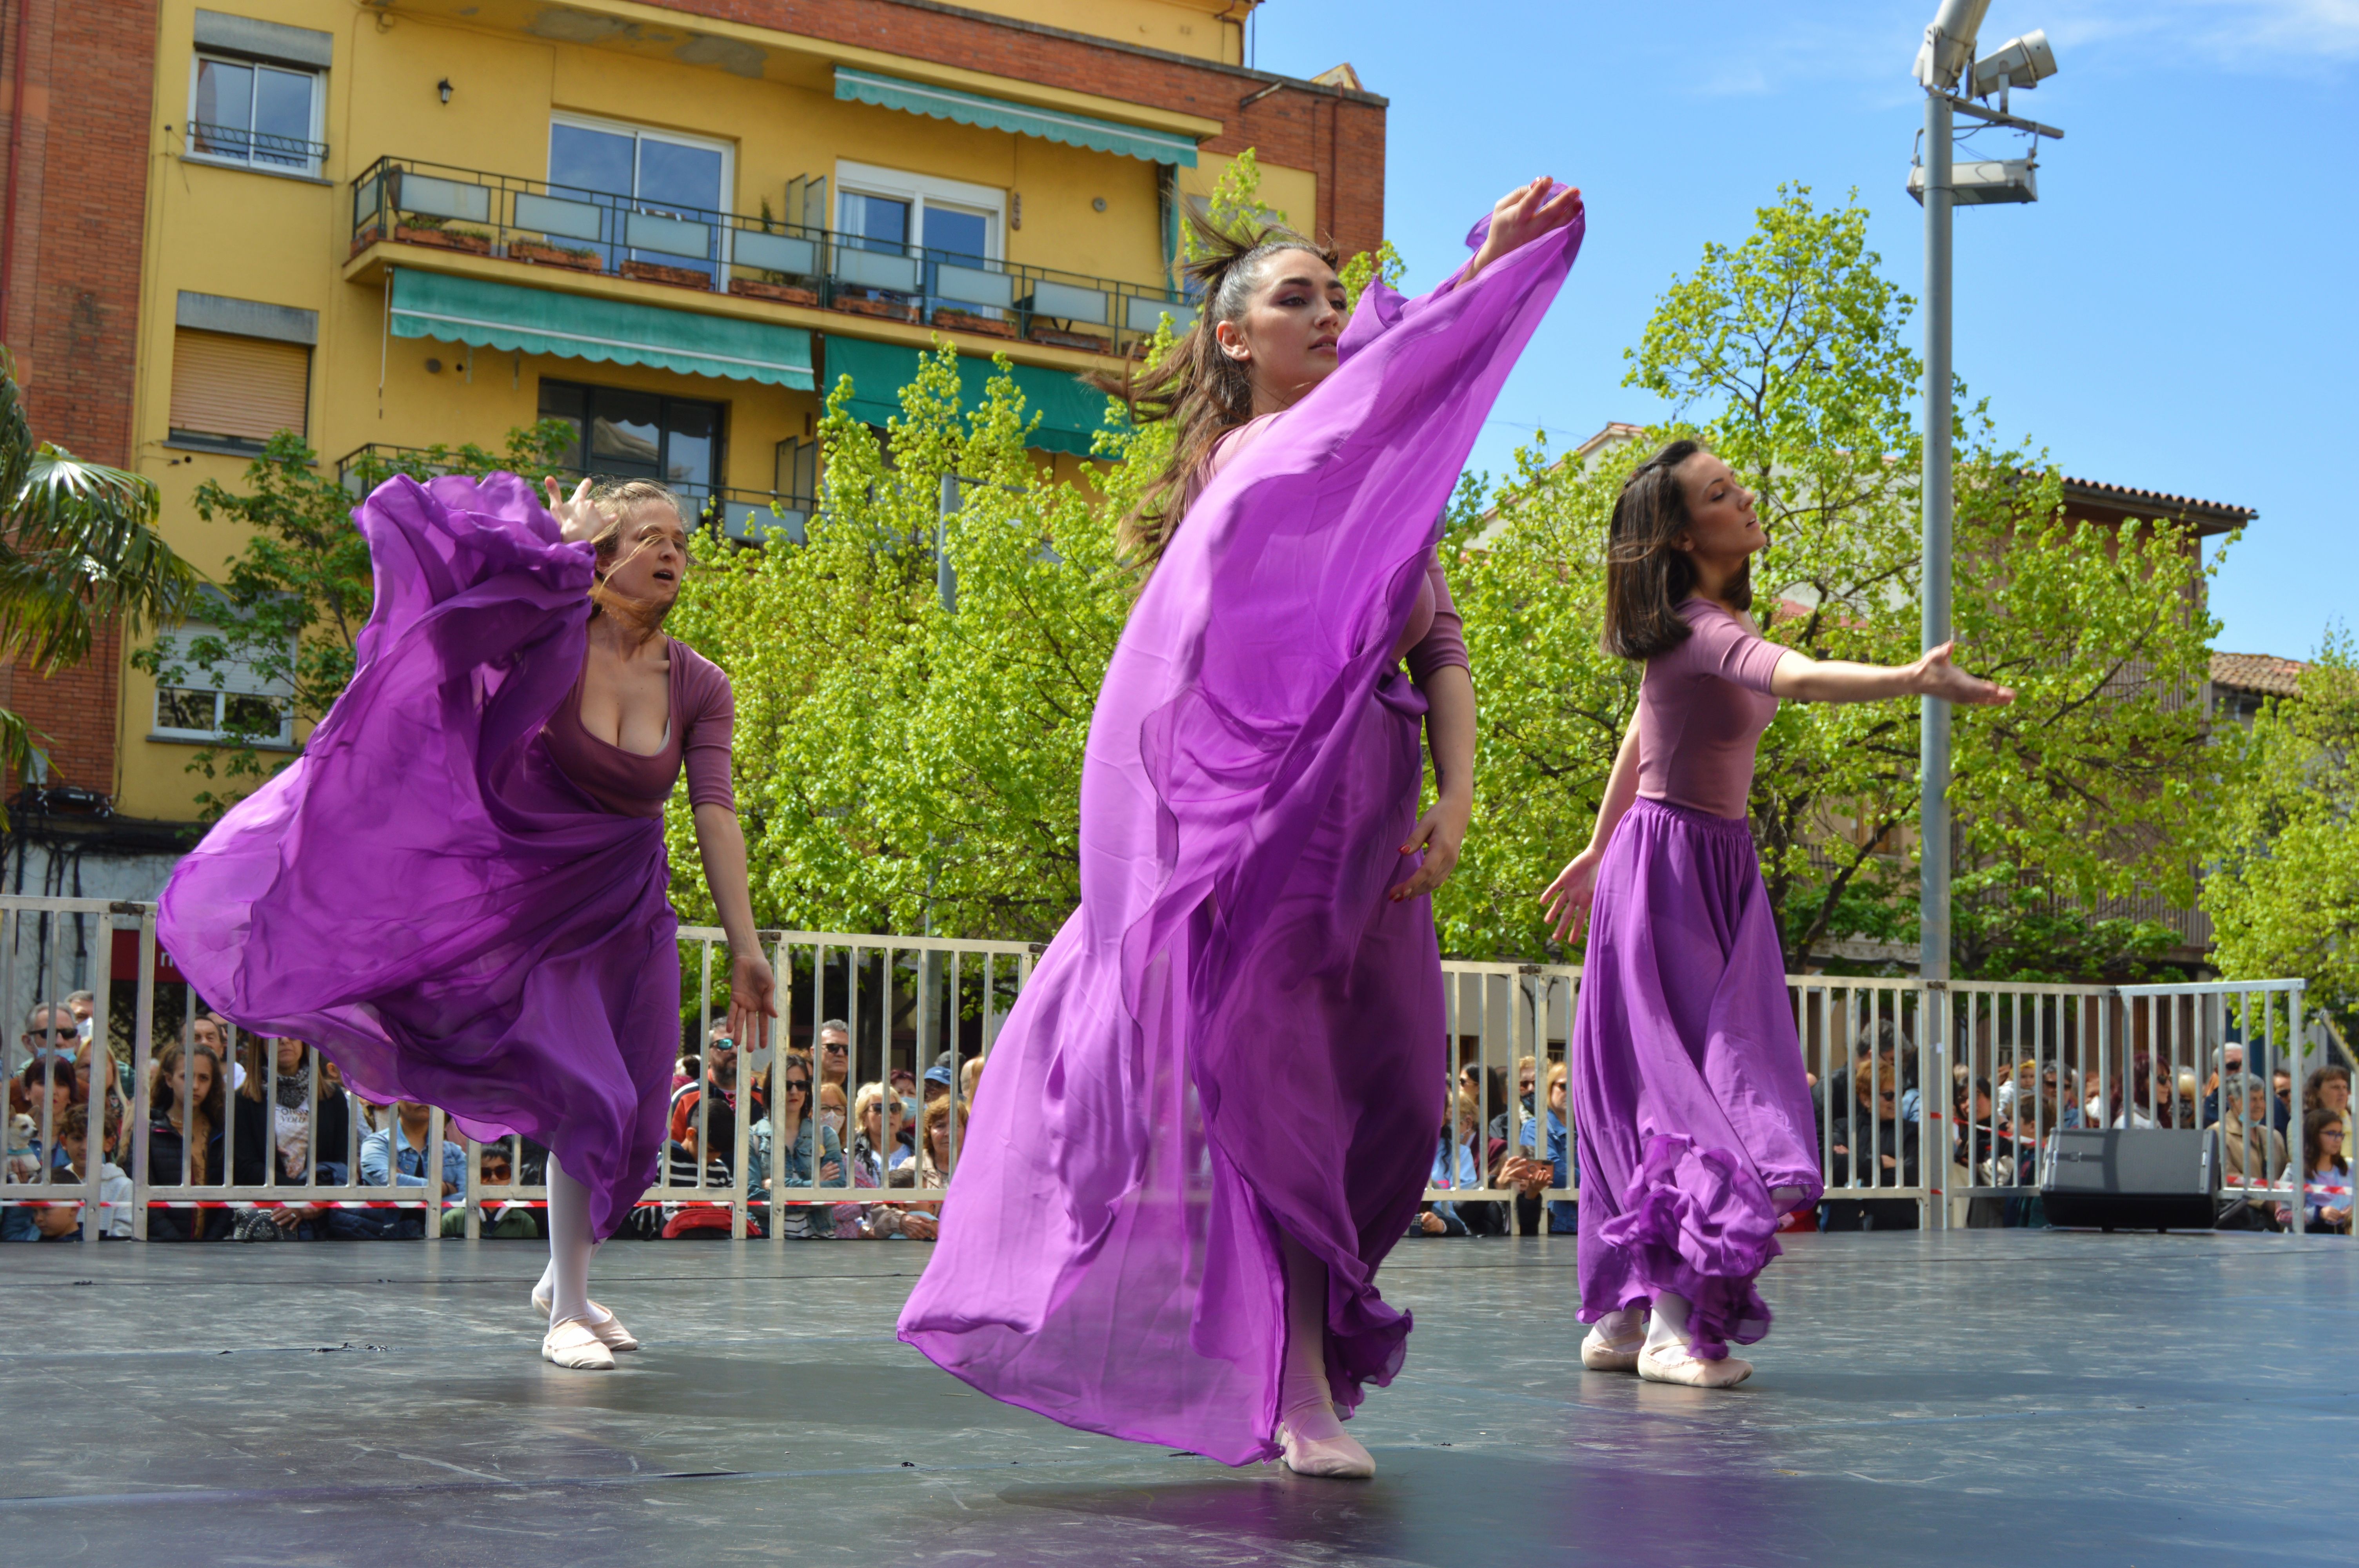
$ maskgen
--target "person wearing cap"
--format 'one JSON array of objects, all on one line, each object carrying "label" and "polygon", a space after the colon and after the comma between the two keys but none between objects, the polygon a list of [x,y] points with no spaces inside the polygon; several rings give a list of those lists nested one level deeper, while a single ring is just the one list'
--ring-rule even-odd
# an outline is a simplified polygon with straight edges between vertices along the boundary
[{"label": "person wearing cap", "polygon": [[923,1106],[929,1107],[937,1100],[951,1093],[954,1081],[953,1072],[947,1060],[938,1060],[928,1070],[924,1076],[922,1093]]}]

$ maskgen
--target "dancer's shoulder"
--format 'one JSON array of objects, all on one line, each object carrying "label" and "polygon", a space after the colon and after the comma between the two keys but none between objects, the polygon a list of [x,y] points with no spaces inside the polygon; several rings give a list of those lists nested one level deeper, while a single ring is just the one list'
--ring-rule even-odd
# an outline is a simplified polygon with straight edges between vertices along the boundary
[{"label": "dancer's shoulder", "polygon": [[723,668],[678,638],[669,638],[669,656],[672,664],[674,688],[682,696],[687,711],[693,716],[713,711],[725,713],[734,708],[734,696],[729,677]]}]

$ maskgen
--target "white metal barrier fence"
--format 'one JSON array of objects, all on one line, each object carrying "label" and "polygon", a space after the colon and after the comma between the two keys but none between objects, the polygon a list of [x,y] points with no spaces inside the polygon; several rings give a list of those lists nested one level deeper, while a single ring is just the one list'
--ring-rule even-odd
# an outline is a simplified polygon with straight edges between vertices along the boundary
[{"label": "white metal barrier fence", "polygon": [[[202,1238],[269,1225],[294,1236],[519,1235],[548,1197],[541,1152],[513,1140],[473,1145],[431,1108],[403,1115],[343,1094],[329,1063],[288,1043],[260,1041],[212,1018],[158,947],[154,904],[0,896],[0,1006],[26,1024],[7,1064],[33,1103],[0,1168],[0,1226],[156,1239]],[[2301,981],[2085,987],[1810,975],[1787,978],[1816,1117],[1828,1225],[1855,1227],[2020,1221],[2039,1190],[2034,1155],[2058,1126],[2201,1126],[2203,1098],[2238,1064],[2276,1098],[2269,1074],[2288,1073],[2291,1137],[2241,1136],[2223,1162],[2227,1195],[2288,1208],[2300,1230],[2299,1105],[2319,1056],[2304,1047]],[[729,963],[720,930],[682,928],[683,1023],[694,1019],[695,1072],[679,1075],[662,1170],[631,1222],[640,1235],[929,1237],[956,1157],[973,1080],[1039,950],[1031,944],[809,933],[766,933],[781,1013],[766,1048],[741,1052],[725,1037]],[[1418,1230],[1570,1233],[1578,1195],[1574,1091],[1567,1070],[1581,974],[1575,967],[1445,961],[1450,1106]],[[76,1029],[67,998],[87,991],[91,1025]],[[66,1137],[74,1111],[100,1145]],[[911,1118],[914,1151],[896,1153]]]}]

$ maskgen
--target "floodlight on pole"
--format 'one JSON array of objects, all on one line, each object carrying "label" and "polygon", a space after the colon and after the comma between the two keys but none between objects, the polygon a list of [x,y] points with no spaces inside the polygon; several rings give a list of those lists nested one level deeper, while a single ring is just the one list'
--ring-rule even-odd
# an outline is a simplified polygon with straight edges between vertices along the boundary
[{"label": "floodlight on pole", "polygon": [[1943,92],[1954,90],[1973,60],[1975,40],[1991,0],[1943,0],[1931,25],[1928,27],[1913,70],[1917,80],[1928,88]]},{"label": "floodlight on pole", "polygon": [[1970,96],[1983,100],[1995,92],[2001,94],[2003,109],[2009,89],[2029,90],[2057,71],[2057,64],[2044,30],[2036,30],[2008,41],[1993,54],[1974,63],[1971,78]]}]

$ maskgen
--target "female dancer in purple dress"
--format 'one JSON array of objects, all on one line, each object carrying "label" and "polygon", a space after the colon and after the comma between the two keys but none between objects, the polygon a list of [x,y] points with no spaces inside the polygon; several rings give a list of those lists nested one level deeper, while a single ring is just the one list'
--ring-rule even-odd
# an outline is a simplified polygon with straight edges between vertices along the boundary
[{"label": "female dancer in purple dress", "polygon": [[[1278,1456],[1310,1474],[1367,1476],[1374,1464],[1338,1422],[1400,1365],[1409,1320],[1378,1296],[1373,1275],[1417,1208],[1443,1110],[1445,1014],[1429,895],[1452,868],[1468,823],[1474,733],[1473,690],[1434,551],[1437,520],[1495,390],[1569,268],[1579,233],[1579,195],[1542,180],[1510,195],[1469,241],[1479,251],[1451,284],[1410,304],[1373,283],[1349,322],[1328,254],[1285,232],[1207,239],[1201,317],[1145,389],[1145,410],[1177,426],[1175,456],[1128,535],[1136,565],[1150,568],[1094,708],[1082,792],[1082,903],[1035,970],[995,1048],[941,1222],[943,1240],[900,1320],[903,1337],[982,1390],[1079,1427],[1185,1447],[1235,1465]],[[1433,754],[1440,799],[1420,816],[1420,730]]]},{"label": "female dancer in purple dress", "polygon": [[1771,1320],[1754,1281],[1777,1250],[1777,1217],[1816,1204],[1823,1187],[1796,1027],[1784,983],[1781,944],[1745,818],[1756,749],[1781,698],[1848,703],[1924,694],[1962,703],[2007,703],[2014,693],[1956,668],[1948,643],[1898,668],[1820,661],[1762,640],[1749,620],[1751,556],[1767,544],[1748,492],[1723,461],[1696,442],[1678,440],[1647,460],[1625,481],[1610,524],[1604,648],[1646,662],[1638,710],[1617,752],[1591,843],[1546,890],[1546,908],[1562,939],[1591,925],[1572,1046],[1580,1182],[1578,1256],[1584,1367],[1697,1387],[1733,1387],[1753,1370],[1725,1346],[1759,1340]]},{"label": "female dancer in purple dress", "polygon": [[376,596],[349,687],[311,734],[304,756],[226,815],[175,871],[163,894],[158,933],[199,991],[245,1029],[317,1042],[363,1095],[442,1106],[477,1140],[518,1132],[549,1147],[550,1263],[532,1298],[549,1319],[542,1355],[561,1368],[607,1368],[637,1341],[586,1293],[590,1253],[627,1215],[656,1175],[679,1024],[679,974],[662,824],[663,807],[685,765],[703,868],[729,939],[732,1029],[743,1040],[776,1008],[748,899],[745,854],[730,790],[731,689],[722,671],[660,631],[689,561],[681,509],[663,487],[638,481],[562,499],[551,480],[546,511],[519,479],[388,481],[354,513],[372,550]]}]

